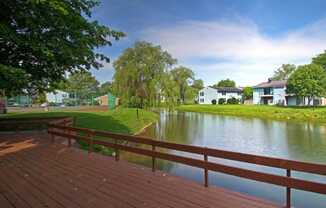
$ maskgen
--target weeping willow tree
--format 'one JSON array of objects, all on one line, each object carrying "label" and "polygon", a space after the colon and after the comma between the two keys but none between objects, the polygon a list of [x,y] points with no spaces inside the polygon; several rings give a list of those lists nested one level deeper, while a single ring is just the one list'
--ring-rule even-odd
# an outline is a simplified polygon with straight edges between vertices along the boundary
[{"label": "weeping willow tree", "polygon": [[113,91],[122,99],[122,104],[133,107],[149,107],[158,106],[162,100],[171,104],[173,104],[174,93],[173,88],[174,84],[172,79],[169,74],[169,71],[173,65],[177,62],[168,52],[162,50],[161,46],[156,46],[147,42],[136,42],[133,47],[126,49],[123,53],[113,64],[115,70],[115,74],[113,78]]}]

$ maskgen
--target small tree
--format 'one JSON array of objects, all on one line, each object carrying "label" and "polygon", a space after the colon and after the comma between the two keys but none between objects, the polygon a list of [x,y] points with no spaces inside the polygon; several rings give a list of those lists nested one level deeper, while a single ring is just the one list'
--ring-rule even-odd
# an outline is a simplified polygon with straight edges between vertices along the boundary
[{"label": "small tree", "polygon": [[218,102],[214,99],[211,101],[213,105],[216,105],[217,103]]},{"label": "small tree", "polygon": [[287,88],[287,92],[289,93],[293,93],[303,98],[308,98],[308,106],[314,98],[324,96],[326,95],[326,72],[323,68],[322,66],[315,64],[311,64],[307,65],[299,66],[297,70],[291,75],[288,81]]},{"label": "small tree", "polygon": [[226,100],[225,98],[221,98],[218,100],[218,104],[225,104]]},{"label": "small tree", "polygon": [[47,102],[46,95],[45,93],[39,93],[39,95],[38,93],[36,97],[33,101],[33,104],[41,104]]},{"label": "small tree", "polygon": [[96,96],[98,92],[98,87],[99,83],[96,79],[91,73],[86,71],[85,71],[80,72],[71,74],[65,84],[65,88],[64,90],[76,96],[75,99],[77,98],[80,99],[78,103],[81,104],[86,104],[87,102],[86,100],[92,97],[92,96]]},{"label": "small tree", "polygon": [[245,87],[243,90],[243,95],[244,99],[252,99],[253,95],[253,88],[251,87]]},{"label": "small tree", "polygon": [[110,91],[112,94],[112,83],[109,81],[107,81],[100,85],[99,90],[100,95],[105,95],[109,93]]}]

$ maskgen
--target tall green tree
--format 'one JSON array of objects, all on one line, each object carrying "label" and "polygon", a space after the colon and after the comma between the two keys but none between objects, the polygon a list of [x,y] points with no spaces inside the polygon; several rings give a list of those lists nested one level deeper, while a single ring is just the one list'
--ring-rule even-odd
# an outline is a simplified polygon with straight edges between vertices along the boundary
[{"label": "tall green tree", "polygon": [[321,65],[325,70],[326,68],[326,51],[325,49],[324,53],[322,53],[312,59],[312,63],[314,64]]},{"label": "tall green tree", "polygon": [[98,94],[99,87],[99,83],[93,75],[89,72],[88,72],[83,71],[71,74],[65,83],[65,91],[75,95],[75,98],[77,98],[79,104],[84,103],[85,103],[88,98],[88,100],[90,99]]},{"label": "tall green tree", "polygon": [[96,21],[90,19],[92,8],[100,3],[95,0],[0,0],[0,78],[1,88],[5,90],[7,94],[17,94],[32,88],[39,90],[37,91],[47,90],[52,84],[64,79],[65,74],[83,70],[86,71],[92,68],[100,68],[103,62],[109,61],[109,58],[101,53],[95,52],[94,49],[103,46],[112,46],[112,40],[117,40],[123,36],[123,33],[113,30],[106,26],[100,24]]},{"label": "tall green tree", "polygon": [[161,91],[160,95],[161,95],[164,100],[165,106],[166,106],[170,109],[173,109],[178,103],[179,95],[179,91],[176,83],[171,73],[165,73],[162,80]]},{"label": "tall green tree", "polygon": [[185,103],[186,93],[187,89],[188,89],[191,82],[192,81],[194,80],[194,72],[190,69],[182,66],[178,66],[180,67],[177,67],[172,70],[171,69],[171,74],[174,80],[177,85],[179,93],[179,99],[181,103]]},{"label": "tall green tree", "polygon": [[213,85],[213,87],[217,88],[220,87],[235,87],[236,85],[235,81],[228,79],[224,79],[226,80],[220,80],[218,83]]},{"label": "tall green tree", "polygon": [[113,86],[115,93],[122,98],[122,103],[126,105],[143,107],[144,105],[149,106],[155,106],[160,102],[165,84],[164,82],[166,74],[168,71],[176,61],[171,55],[160,47],[147,42],[136,42],[133,47],[126,49],[113,64],[115,71]]},{"label": "tall green tree", "polygon": [[185,102],[190,103],[195,103],[198,96],[198,92],[203,88],[204,88],[204,84],[203,80],[199,79],[195,79],[186,89]]},{"label": "tall green tree", "polygon": [[204,84],[203,80],[199,79],[195,79],[197,80],[194,80],[191,86],[192,87],[198,90],[202,90],[200,89],[204,88]]},{"label": "tall green tree", "polygon": [[275,71],[274,72],[274,76],[273,74],[272,80],[287,80],[290,76],[296,69],[296,66],[293,64],[284,64],[280,67]]},{"label": "tall green tree", "polygon": [[243,90],[243,95],[244,99],[252,99],[253,97],[253,88],[248,86],[246,87],[244,87]]},{"label": "tall green tree", "polygon": [[322,66],[315,64],[311,64],[307,65],[299,66],[296,71],[292,74],[288,80],[287,87],[287,92],[289,93],[293,93],[303,98],[308,98],[308,103],[310,104],[313,99],[317,97],[326,96],[326,72],[323,68]]}]

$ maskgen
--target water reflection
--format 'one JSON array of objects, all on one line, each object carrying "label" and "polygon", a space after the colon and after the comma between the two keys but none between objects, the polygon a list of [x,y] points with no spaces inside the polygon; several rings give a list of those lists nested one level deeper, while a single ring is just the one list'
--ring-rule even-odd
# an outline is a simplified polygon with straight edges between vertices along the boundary
[{"label": "water reflection", "polygon": [[[286,122],[258,119],[252,119],[196,113],[173,112],[172,114],[163,110],[160,114],[160,121],[146,130],[143,135],[154,137],[161,140],[185,144],[189,144],[246,153],[284,158],[317,163],[325,163],[326,159],[326,126],[319,124]],[[218,173],[209,172],[209,183],[245,193],[261,197],[278,202],[283,203],[285,194],[284,195],[285,188],[239,178]],[[169,172],[178,175],[202,182],[203,178],[203,170],[175,163],[159,160],[158,164],[158,168]],[[326,196],[322,195],[299,191],[294,191],[293,196],[294,206],[305,207],[326,207]],[[218,159],[213,159],[219,162],[257,170],[267,172],[271,172],[284,175],[284,170],[258,166]],[[151,159],[147,157],[136,157],[126,153],[122,155],[128,160],[150,166],[151,164]],[[326,177],[313,175],[294,173],[294,176],[323,182],[326,183]],[[182,153],[173,151],[174,154],[186,154]]]}]

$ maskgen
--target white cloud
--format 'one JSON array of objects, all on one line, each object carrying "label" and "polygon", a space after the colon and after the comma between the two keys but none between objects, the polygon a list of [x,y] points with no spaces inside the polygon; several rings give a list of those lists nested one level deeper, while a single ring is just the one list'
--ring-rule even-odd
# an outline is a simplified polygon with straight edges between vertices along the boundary
[{"label": "white cloud", "polygon": [[[203,78],[207,84],[212,84],[220,79],[229,77],[235,79],[239,85],[252,84],[256,84],[267,79],[277,67],[284,63],[302,64],[310,62],[311,58],[326,49],[326,20],[322,20],[306,26],[302,28],[279,35],[270,37],[261,32],[258,26],[252,22],[245,20],[227,21],[226,20],[205,22],[201,21],[188,21],[180,22],[172,26],[163,28],[159,27],[155,28],[150,28],[144,31],[144,39],[160,44],[163,48],[167,50],[175,57],[179,59],[179,63],[193,67],[199,78]],[[209,59],[210,62],[200,61],[204,59]]]}]

